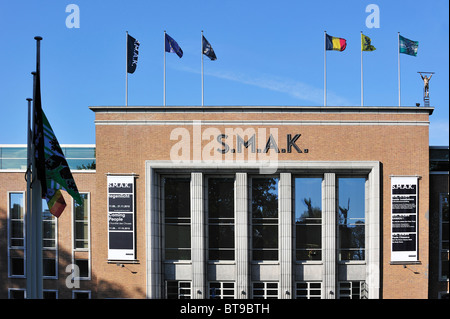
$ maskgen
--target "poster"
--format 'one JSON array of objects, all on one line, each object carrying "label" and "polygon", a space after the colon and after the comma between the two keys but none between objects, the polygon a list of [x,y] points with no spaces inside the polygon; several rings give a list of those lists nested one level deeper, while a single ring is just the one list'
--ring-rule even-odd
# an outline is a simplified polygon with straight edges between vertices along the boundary
[{"label": "poster", "polygon": [[135,260],[135,215],[134,213],[135,197],[134,176],[123,176],[107,175],[108,201],[108,260]]},{"label": "poster", "polygon": [[418,261],[417,240],[417,220],[418,188],[418,179],[415,175],[411,177],[391,177],[391,261],[396,262],[411,262]]}]

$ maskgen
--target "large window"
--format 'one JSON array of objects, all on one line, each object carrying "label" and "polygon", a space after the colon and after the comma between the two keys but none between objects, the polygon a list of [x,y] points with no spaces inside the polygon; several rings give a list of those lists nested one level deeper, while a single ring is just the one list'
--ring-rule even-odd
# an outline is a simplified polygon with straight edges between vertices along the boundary
[{"label": "large window", "polygon": [[74,218],[73,222],[74,228],[74,249],[89,249],[89,194],[85,193],[81,193],[80,195],[84,203],[81,205],[74,201],[74,213],[73,218]]},{"label": "large window", "polygon": [[252,227],[252,260],[278,260],[278,178],[252,178],[251,195]]},{"label": "large window", "polygon": [[8,216],[9,222],[8,227],[9,233],[8,231],[9,267],[9,275],[13,277],[21,277],[25,276],[25,265],[24,261],[25,249],[25,229],[24,214],[25,210],[24,205],[24,193],[22,192],[13,193],[9,193],[9,199]]},{"label": "large window", "polygon": [[235,245],[234,236],[234,178],[208,178],[208,214],[209,246],[209,260],[234,260],[234,249]]},{"label": "large window", "polygon": [[191,225],[190,202],[190,178],[175,178],[167,177],[163,179],[163,203],[165,227],[164,229],[165,233],[165,260],[191,260]]},{"label": "large window", "polygon": [[254,282],[253,285],[252,293],[253,295],[253,299],[278,299],[278,282]]},{"label": "large window", "polygon": [[295,203],[295,226],[296,260],[300,261],[309,260],[322,260],[322,230],[322,178],[295,178]]},{"label": "large window", "polygon": [[166,295],[167,299],[191,299],[191,282],[189,281],[166,281]]},{"label": "large window", "polygon": [[338,178],[339,192],[338,210],[339,232],[339,260],[343,261],[358,260],[365,260],[365,178]]}]

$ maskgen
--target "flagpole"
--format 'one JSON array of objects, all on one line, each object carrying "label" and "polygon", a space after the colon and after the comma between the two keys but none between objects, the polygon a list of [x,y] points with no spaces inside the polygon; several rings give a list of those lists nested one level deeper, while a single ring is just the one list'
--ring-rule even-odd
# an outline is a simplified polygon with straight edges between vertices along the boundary
[{"label": "flagpole", "polygon": [[126,31],[126,64],[125,63],[126,67],[126,106],[128,106],[128,31]]},{"label": "flagpole", "polygon": [[[32,239],[31,214],[31,207],[32,202],[31,197],[31,157],[32,153],[31,146],[31,103],[32,99],[27,97],[28,105],[28,110],[27,133],[27,163],[26,180],[27,184],[26,199],[26,203],[25,220],[26,230],[25,237],[26,241],[25,245],[26,249],[26,269],[25,273],[27,274],[26,279],[26,297],[29,298],[33,295],[33,279],[30,274],[32,267],[33,260],[31,254]],[[33,76],[33,92],[34,90],[35,72],[32,72]]]},{"label": "flagpole", "polygon": [[361,30],[361,106],[363,106],[364,105],[363,98],[364,100],[363,95],[364,95],[363,92],[363,55],[362,38],[363,34]]},{"label": "flagpole", "polygon": [[327,104],[327,91],[326,93],[327,87],[327,82],[326,78],[327,74],[326,69],[326,31],[324,31],[324,106],[328,105]]},{"label": "flagpole", "polygon": [[[30,273],[31,279],[33,282],[31,299],[42,299],[43,277],[42,266],[42,195],[41,182],[38,177],[34,155],[32,158],[32,204],[31,219],[32,237],[31,242],[32,268]],[[35,38],[37,47],[36,66],[36,84],[34,85],[33,106],[33,114],[35,114],[37,89],[36,88],[38,80],[40,84],[40,42],[43,37],[36,36]],[[32,143],[32,154],[35,154],[35,150],[34,143]],[[34,120],[32,125],[35,125]]]},{"label": "flagpole", "polygon": [[398,105],[400,108],[401,104],[401,82],[400,75],[400,42],[399,38],[400,36],[400,32],[398,32],[398,49],[397,47],[398,55]]},{"label": "flagpole", "polygon": [[164,55],[164,68],[163,85],[163,105],[166,106],[166,52],[165,48],[166,44],[166,32],[164,29],[164,51],[163,49]]},{"label": "flagpole", "polygon": [[203,46],[203,29],[201,32],[201,60],[202,68],[201,66],[202,80],[202,106],[204,106],[204,69]]}]

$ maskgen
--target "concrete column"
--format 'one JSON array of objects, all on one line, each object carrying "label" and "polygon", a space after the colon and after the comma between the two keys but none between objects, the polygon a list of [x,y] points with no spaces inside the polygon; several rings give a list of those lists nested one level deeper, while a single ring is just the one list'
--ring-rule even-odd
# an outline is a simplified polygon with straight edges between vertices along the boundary
[{"label": "concrete column", "polygon": [[205,242],[204,208],[203,201],[203,173],[192,172],[191,175],[191,182],[190,186],[191,194],[191,250],[192,272],[192,299],[202,299],[207,298],[206,284],[205,280],[206,276],[205,269],[206,265]]},{"label": "concrete column", "polygon": [[279,188],[279,196],[278,200],[279,204],[279,251],[280,273],[279,295],[280,299],[289,299],[293,298],[293,261],[292,232],[293,225],[292,224],[292,192],[291,173],[280,173]]},{"label": "concrete column", "polygon": [[247,173],[236,173],[235,184],[235,249],[236,271],[236,298],[241,299],[246,299],[250,298],[250,289],[249,282],[250,278],[249,253],[249,228],[248,205],[248,188]]},{"label": "concrete column", "polygon": [[322,296],[323,299],[336,299],[337,295],[336,279],[337,273],[336,246],[337,240],[336,223],[337,219],[336,206],[337,201],[336,178],[334,173],[325,173],[322,188],[322,224],[323,222],[322,231],[322,247],[323,251],[322,254],[324,270]]}]

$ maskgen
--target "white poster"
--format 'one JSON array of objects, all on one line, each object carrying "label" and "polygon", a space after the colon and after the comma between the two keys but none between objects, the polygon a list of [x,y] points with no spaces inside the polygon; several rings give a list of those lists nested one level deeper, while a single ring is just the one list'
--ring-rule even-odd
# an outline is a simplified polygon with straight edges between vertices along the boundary
[{"label": "white poster", "polygon": [[134,205],[135,199],[134,176],[107,176],[108,204],[108,260],[135,260],[135,226]]},{"label": "white poster", "polygon": [[417,230],[418,194],[418,179],[415,175],[414,177],[391,177],[391,261],[396,262],[412,262],[418,260],[417,242],[418,236]]}]

